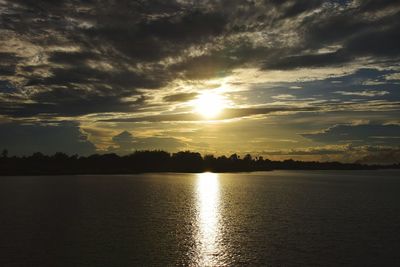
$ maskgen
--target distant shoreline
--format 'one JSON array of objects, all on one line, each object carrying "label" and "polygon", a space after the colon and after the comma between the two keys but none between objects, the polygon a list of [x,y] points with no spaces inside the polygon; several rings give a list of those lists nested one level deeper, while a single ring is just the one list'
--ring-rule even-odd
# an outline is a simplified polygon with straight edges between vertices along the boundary
[{"label": "distant shoreline", "polygon": [[368,165],[357,163],[298,161],[292,160],[274,161],[260,157],[253,157],[249,154],[241,159],[236,153],[228,157],[224,156],[216,157],[212,155],[206,155],[203,157],[200,153],[187,151],[170,154],[164,151],[138,151],[126,156],[121,156],[114,154],[93,155],[86,157],[80,157],[76,155],[70,156],[63,153],[57,153],[51,156],[48,156],[41,153],[35,153],[28,157],[0,157],[0,176],[15,176],[22,175],[27,176],[50,175],[108,175],[129,174],[152,173],[200,173],[204,172],[229,173],[283,170],[367,170],[390,169],[400,169],[400,164],[384,165]]},{"label": "distant shoreline", "polygon": [[345,172],[366,171],[370,170],[373,171],[385,170],[392,171],[396,171],[400,170],[399,168],[379,168],[375,169],[283,169],[260,171],[232,171],[216,172],[212,171],[194,172],[186,172],[170,171],[160,172],[154,171],[130,173],[31,173],[25,174],[21,173],[7,174],[0,173],[0,179],[4,177],[27,177],[58,176],[127,176],[131,175],[152,174],[196,174],[208,172],[220,174],[238,174],[253,173],[257,173],[279,171],[303,171],[307,172],[326,171],[341,171]]}]

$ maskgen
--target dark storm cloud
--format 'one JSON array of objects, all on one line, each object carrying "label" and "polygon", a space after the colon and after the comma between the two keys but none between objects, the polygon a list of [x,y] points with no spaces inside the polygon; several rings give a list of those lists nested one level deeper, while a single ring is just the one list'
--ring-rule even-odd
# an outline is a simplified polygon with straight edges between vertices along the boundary
[{"label": "dark storm cloud", "polygon": [[95,60],[100,58],[100,55],[97,54],[92,52],[63,52],[57,51],[59,52],[54,52],[50,54],[49,61],[53,62],[53,63],[69,65],[75,66],[77,65],[84,64],[86,60],[90,59]]},{"label": "dark storm cloud", "polygon": [[79,124],[72,122],[60,122],[52,125],[30,124],[4,123],[0,124],[0,148],[8,149],[11,155],[29,155],[35,152],[41,152],[45,154],[53,154],[57,152],[62,152],[72,154],[88,155],[96,152],[96,147],[87,139],[87,135],[82,132],[79,127]]},{"label": "dark storm cloud", "polygon": [[344,63],[350,60],[352,58],[342,50],[334,52],[328,53],[307,55],[291,56],[283,58],[277,61],[273,61],[265,63],[264,67],[267,69],[278,69],[282,70],[303,67],[301,68],[308,67],[323,67],[328,65],[332,65]]},{"label": "dark storm cloud", "polygon": [[3,114],[9,114],[15,117],[29,117],[39,115],[47,115],[51,114],[61,116],[76,116],[100,112],[134,112],[138,110],[145,100],[144,97],[139,97],[138,99],[130,101],[121,101],[121,95],[105,94],[99,94],[94,91],[87,91],[79,89],[73,89],[60,87],[56,89],[40,92],[31,98],[37,102],[31,103],[19,103],[7,102],[0,106],[0,112]]},{"label": "dark storm cloud", "polygon": [[[316,16],[311,16],[303,21],[297,30],[302,33],[302,42],[298,43],[296,47],[292,47],[279,57],[272,58],[264,64],[264,69],[290,69],[302,67],[320,67],[336,65],[347,63],[359,57],[368,56],[391,59],[387,57],[400,57],[400,37],[398,29],[400,25],[400,3],[397,1],[361,1],[360,5],[339,11],[333,8],[329,8]],[[339,45],[340,49],[329,53],[312,53],[306,51],[310,49],[319,49],[331,46],[329,45]],[[386,8],[389,7],[393,8],[398,11],[392,14]],[[379,11],[386,15],[381,14],[379,18],[377,12]]]},{"label": "dark storm cloud", "polygon": [[15,74],[15,70],[17,62],[22,59],[15,54],[16,53],[0,52],[0,77],[3,76],[10,76]]},{"label": "dark storm cloud", "polygon": [[[126,97],[140,96],[135,89],[142,88],[150,89],[162,87],[175,78],[165,67],[157,62],[168,56],[178,56],[191,45],[204,45],[214,37],[223,34],[227,21],[227,17],[206,7],[204,4],[188,5],[172,1],[104,1],[84,1],[80,2],[69,0],[55,2],[42,0],[36,1],[7,1],[2,16],[2,29],[6,30],[4,37],[13,33],[20,34],[34,46],[39,46],[45,49],[50,46],[66,47],[68,49],[47,53],[47,63],[30,65],[17,60],[0,66],[0,75],[13,75],[18,62],[23,73],[19,73],[19,77],[24,77],[26,81],[23,86],[36,93],[29,97],[37,103],[15,103],[18,112],[13,108],[3,108],[3,113],[9,115],[48,113],[71,115],[83,113],[72,109],[87,102],[91,108],[80,108],[83,112],[132,111],[129,107],[130,103],[120,100]],[[12,53],[2,53],[0,58],[10,60]],[[68,100],[76,99],[76,104],[64,100],[59,96],[66,96]],[[70,112],[65,110],[65,102],[71,103]],[[104,64],[108,64],[105,70],[98,68]],[[151,66],[143,68],[142,64],[151,63]],[[59,89],[60,85],[69,89]],[[106,97],[111,97],[107,104]],[[72,50],[68,47],[79,47]],[[46,56],[41,54],[42,60]],[[119,105],[125,107],[115,108]],[[112,89],[112,93],[106,91]]]},{"label": "dark storm cloud", "polygon": [[[177,79],[198,80],[222,77],[232,74],[236,68],[253,68],[286,70],[309,67],[315,68],[347,64],[367,56],[371,62],[395,62],[400,56],[400,41],[398,29],[400,25],[400,3],[396,1],[319,1],[315,0],[285,1],[268,0],[262,1],[215,0],[201,1],[147,1],[65,0],[61,1],[39,0],[6,0],[0,3],[1,19],[0,79],[14,85],[24,97],[24,101],[10,103],[0,102],[2,115],[13,116],[33,116],[41,113],[72,116],[103,112],[131,112],[148,103],[144,101],[133,104],[125,98],[141,98],[140,89],[160,89]],[[184,101],[185,96],[165,97],[166,102]]]},{"label": "dark storm cloud", "polygon": [[79,84],[83,85],[88,84],[90,85],[97,84],[104,86],[113,86],[116,91],[120,88],[125,89],[134,88],[157,88],[162,86],[162,81],[153,79],[153,78],[146,75],[127,71],[103,71],[84,66],[77,65],[73,67],[55,68],[51,70],[53,76],[42,78],[36,78],[29,81],[25,86],[45,85],[49,86],[54,85],[58,85]]},{"label": "dark storm cloud", "polygon": [[395,0],[378,0],[380,1],[374,0],[362,0],[364,1],[359,1],[360,3],[360,9],[364,11],[370,11],[368,12],[379,10],[383,8],[393,7],[394,6],[398,6],[399,4],[399,2]]},{"label": "dark storm cloud", "polygon": [[7,81],[4,81],[0,80],[0,94],[3,93],[9,94],[14,92],[15,91],[15,87]]},{"label": "dark storm cloud", "polygon": [[387,25],[380,25],[385,29],[371,29],[363,33],[350,38],[346,45],[347,49],[352,53],[357,55],[386,56],[400,56],[400,35],[399,31],[400,23],[400,12],[393,21],[389,20]]},{"label": "dark storm cloud", "polygon": [[364,144],[394,145],[400,145],[400,125],[395,124],[387,125],[374,124],[352,125],[348,125],[343,124],[339,125],[336,125],[321,132],[313,133],[302,134],[302,136],[316,142],[333,144],[342,143],[353,143],[361,145]]},{"label": "dark storm cloud", "polygon": [[142,19],[133,19],[130,17],[125,21],[114,18],[111,22],[107,20],[98,20],[97,27],[89,29],[83,32],[90,38],[105,42],[109,44],[118,51],[133,59],[146,62],[159,60],[167,56],[176,56],[189,45],[194,44],[200,44],[206,42],[212,37],[222,33],[227,20],[220,13],[210,12],[206,12],[199,10],[193,10],[178,12],[179,9],[170,14],[164,14],[157,19],[152,20],[146,17],[147,13],[142,13]]},{"label": "dark storm cloud", "polygon": [[310,10],[320,7],[325,1],[321,0],[294,0],[290,1],[268,0],[264,0],[264,3],[268,6],[274,6],[274,7],[279,9],[280,13],[279,19],[280,18],[289,18],[303,13]]}]

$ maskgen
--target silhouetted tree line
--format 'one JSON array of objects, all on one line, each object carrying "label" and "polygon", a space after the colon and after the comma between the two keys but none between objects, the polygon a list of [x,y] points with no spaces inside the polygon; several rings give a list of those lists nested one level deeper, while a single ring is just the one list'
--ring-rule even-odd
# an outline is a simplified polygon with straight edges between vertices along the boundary
[{"label": "silhouetted tree line", "polygon": [[400,164],[386,166],[376,165],[365,165],[354,163],[326,162],[308,162],[291,160],[277,161],[273,161],[259,157],[254,158],[248,154],[241,159],[236,153],[229,157],[223,156],[216,157],[212,155],[205,155],[203,158],[200,153],[187,151],[172,153],[157,150],[153,151],[137,151],[124,157],[113,153],[109,154],[95,154],[87,157],[75,155],[70,156],[64,153],[58,152],[51,156],[45,155],[39,152],[33,154],[30,156],[14,157],[9,157],[7,149],[2,151],[0,159],[0,175],[31,175],[54,174],[123,174],[147,172],[202,172],[206,171],[219,172],[236,172],[282,170],[354,170],[388,168],[400,168]]}]

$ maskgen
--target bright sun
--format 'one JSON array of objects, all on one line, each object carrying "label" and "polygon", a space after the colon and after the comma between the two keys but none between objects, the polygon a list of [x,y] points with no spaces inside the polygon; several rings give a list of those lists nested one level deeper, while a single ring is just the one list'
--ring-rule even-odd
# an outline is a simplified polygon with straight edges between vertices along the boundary
[{"label": "bright sun", "polygon": [[194,102],[195,111],[200,114],[204,117],[208,119],[214,118],[216,117],[221,113],[225,106],[225,99],[220,95],[216,93],[208,92],[200,95],[199,96]]}]

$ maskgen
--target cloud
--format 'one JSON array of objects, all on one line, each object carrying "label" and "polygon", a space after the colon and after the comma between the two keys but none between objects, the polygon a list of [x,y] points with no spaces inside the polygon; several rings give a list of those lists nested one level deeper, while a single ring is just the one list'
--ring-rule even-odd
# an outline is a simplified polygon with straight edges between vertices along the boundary
[{"label": "cloud", "polygon": [[[304,107],[282,106],[278,106],[274,107],[254,108],[234,108],[224,109],[221,115],[214,120],[223,120],[239,118],[252,116],[259,115],[263,115],[272,113],[283,112],[300,112],[315,111],[316,109],[312,107]],[[103,122],[157,122],[190,121],[204,121],[204,118],[200,114],[192,113],[177,113],[175,114],[170,114],[150,116],[141,117],[125,118],[117,118],[102,120],[99,121]]]},{"label": "cloud", "polygon": [[[15,117],[30,117],[38,115],[76,116],[101,112],[134,112],[144,101],[144,97],[139,96],[136,100],[124,101],[121,99],[121,95],[115,95],[115,91],[110,91],[102,93],[91,90],[86,90],[78,88],[68,88],[60,86],[62,87],[56,87],[50,90],[37,92],[32,95],[32,101],[25,101],[20,103],[7,101],[0,106],[0,112]],[[129,96],[125,94],[121,94],[124,96]]]},{"label": "cloud", "polygon": [[203,55],[195,57],[188,58],[184,61],[174,65],[172,68],[173,71],[177,71],[183,73],[184,77],[190,80],[200,80],[213,78],[220,77],[224,77],[230,74],[233,68],[240,65],[237,60],[233,59],[226,55],[217,52],[210,55]]},{"label": "cloud", "polygon": [[340,143],[351,143],[361,145],[369,145],[373,144],[378,145],[400,145],[400,125],[394,124],[388,124],[384,125],[378,124],[360,124],[356,125],[346,124],[340,124],[326,129],[320,132],[301,134],[302,136],[315,142],[335,144]]},{"label": "cloud", "polygon": [[366,155],[357,160],[358,163],[367,164],[377,164],[384,165],[399,164],[400,162],[400,149],[392,148],[390,149],[384,149],[376,151],[370,152]]},{"label": "cloud", "polygon": [[292,100],[297,98],[293,95],[287,94],[281,94],[279,95],[273,96],[270,98],[277,100]]},{"label": "cloud", "polygon": [[309,147],[294,149],[262,151],[261,154],[268,158],[272,158],[285,159],[289,158],[301,160],[337,161],[353,163],[389,165],[400,163],[400,148],[398,147],[383,146],[375,145],[376,146],[366,145],[357,146],[349,145],[328,145],[320,147]]},{"label": "cloud", "polygon": [[[214,0],[184,1],[180,0],[118,1],[95,0],[85,1],[67,0],[53,1],[1,0],[0,5],[1,18],[0,29],[0,119],[16,121],[71,120],[80,121],[85,128],[103,129],[110,135],[102,138],[102,149],[112,142],[119,150],[124,147],[119,139],[111,140],[110,136],[125,129],[141,133],[149,139],[133,136],[128,149],[161,146],[171,142],[171,149],[184,146],[181,140],[188,140],[175,133],[176,138],[154,135],[179,122],[196,123],[204,120],[199,114],[190,113],[192,108],[182,103],[194,99],[206,89],[205,84],[219,84],[214,90],[224,95],[231,106],[216,119],[232,123],[259,123],[247,118],[255,117],[267,125],[273,116],[282,116],[276,119],[282,127],[289,122],[289,114],[300,113],[298,117],[313,122],[308,125],[296,125],[297,133],[326,128],[328,123],[341,125],[355,118],[379,117],[381,122],[394,120],[398,117],[400,98],[398,91],[400,4],[397,0],[334,0],[330,1],[310,0],[285,1],[269,0]],[[369,126],[374,136],[360,138],[352,129],[336,126],[353,137],[355,143],[389,143],[397,138],[376,134],[373,126]],[[335,132],[339,130],[334,127],[324,135],[311,132],[304,142],[315,139],[326,140],[330,134],[333,140],[348,143],[354,142]],[[265,127],[248,135],[268,135],[271,128]],[[292,139],[291,132],[285,132],[281,139]],[[324,121],[321,116],[332,118],[329,122]],[[132,129],[122,122],[132,122]]]},{"label": "cloud", "polygon": [[322,67],[334,65],[339,65],[347,62],[351,60],[351,57],[341,50],[335,52],[329,53],[315,54],[303,55],[299,55],[284,57],[276,61],[271,60],[266,62],[263,67],[266,69],[291,70],[289,69],[312,67]]},{"label": "cloud", "polygon": [[387,91],[381,91],[369,90],[365,90],[363,91],[352,91],[354,92],[348,91],[336,91],[333,93],[347,96],[359,96],[368,97],[383,96],[389,94],[389,92]]},{"label": "cloud", "polygon": [[346,151],[346,147],[318,147],[316,148],[307,148],[295,149],[283,150],[267,151],[263,151],[263,154],[268,155],[273,155],[292,156],[306,156],[310,155],[314,156],[331,155],[342,154]]},{"label": "cloud", "polygon": [[20,59],[21,58],[17,56],[16,53],[2,52],[0,50],[0,76],[11,76],[15,74],[16,66],[16,65]]},{"label": "cloud", "polygon": [[197,97],[198,95],[198,93],[178,93],[180,94],[176,94],[165,96],[163,99],[164,101],[169,102],[185,102],[193,99]]},{"label": "cloud", "polygon": [[132,135],[132,134],[127,131],[124,131],[119,134],[115,136],[112,137],[112,140],[118,147],[123,148],[127,146],[130,146],[134,139]]},{"label": "cloud", "polygon": [[[299,34],[298,38],[299,42],[293,47],[289,47],[278,56],[267,58],[263,66],[264,69],[276,69],[285,70],[297,68],[318,67],[325,67],[339,65],[344,65],[361,58],[369,56],[375,59],[390,60],[390,57],[400,57],[399,43],[400,39],[397,29],[399,26],[398,13],[400,6],[398,2],[391,0],[380,4],[366,5],[361,1],[353,1],[348,4],[342,5],[333,3],[324,5],[316,12],[297,24]],[[333,45],[339,45],[340,49],[326,53],[316,53],[319,50]]]},{"label": "cloud", "polygon": [[387,80],[400,80],[400,73],[393,73],[386,75],[385,78]]},{"label": "cloud", "polygon": [[[115,6],[115,9],[105,10],[101,10],[101,12],[106,12],[110,17],[116,13],[122,13],[126,20],[117,19],[105,20],[98,18],[96,27],[91,28],[84,32],[90,38],[102,40],[126,56],[132,59],[147,62],[157,61],[169,56],[177,56],[182,50],[187,48],[192,44],[200,44],[223,32],[227,19],[220,13],[203,10],[201,7],[197,8],[184,10],[185,5],[179,5],[173,2],[174,10],[166,6],[169,4],[161,4],[156,1],[140,7],[135,5],[126,7],[124,3]],[[165,13],[153,14],[151,8],[157,8],[157,5]],[[136,16],[129,16],[129,10],[136,10],[141,12]],[[129,8],[124,12],[122,8]]]},{"label": "cloud", "polygon": [[136,150],[156,150],[177,151],[186,147],[186,144],[178,139],[170,137],[134,137],[129,131],[124,131],[112,137],[112,141],[114,142],[116,146],[112,146],[108,148],[108,152],[112,152],[122,154],[128,154],[133,152]]},{"label": "cloud", "polygon": [[55,51],[50,54],[48,60],[53,63],[60,65],[69,66],[73,67],[81,64],[85,64],[87,60],[98,60],[100,59],[100,55],[94,52],[86,51],[78,51],[80,52],[75,51],[71,52],[59,51]]},{"label": "cloud", "polygon": [[6,123],[0,124],[0,148],[8,149],[11,155],[29,155],[35,152],[41,152],[45,154],[53,154],[57,152],[63,152],[69,154],[89,155],[96,152],[96,147],[88,140],[88,136],[80,130],[79,126],[77,123],[65,121],[47,125],[39,124],[28,124]]},{"label": "cloud", "polygon": [[[398,31],[400,6],[398,1],[316,1],[228,1],[224,0],[214,1],[108,1],[98,0],[77,2],[72,0],[59,1],[57,5],[43,0],[34,2],[20,0],[1,2],[3,23],[0,29],[2,35],[0,57],[0,77],[18,88],[25,99],[13,103],[18,107],[18,112],[13,108],[1,111],[10,117],[23,115],[31,116],[40,113],[34,109],[45,109],[44,113],[55,116],[77,114],[60,99],[55,102],[60,90],[68,90],[69,97],[92,107],[81,110],[78,114],[87,114],[114,111],[132,112],[121,99],[140,97],[140,89],[160,89],[177,80],[196,80],[220,78],[233,75],[235,70],[253,68],[261,71],[276,70],[291,70],[309,68],[317,69],[335,66],[343,66],[369,58],[368,62],[390,63],[400,56]],[[85,91],[85,102],[80,98]],[[141,102],[140,106],[146,106],[148,102]],[[111,99],[108,104],[102,97]],[[36,105],[24,105],[27,101]],[[164,101],[171,102],[167,96]],[[54,108],[48,107],[48,101]]]}]

